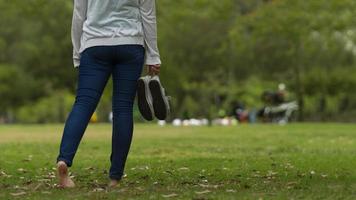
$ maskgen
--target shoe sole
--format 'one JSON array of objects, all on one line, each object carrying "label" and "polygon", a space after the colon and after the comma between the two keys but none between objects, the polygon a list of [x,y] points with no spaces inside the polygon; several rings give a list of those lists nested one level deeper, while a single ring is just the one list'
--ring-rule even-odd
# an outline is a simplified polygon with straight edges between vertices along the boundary
[{"label": "shoe sole", "polygon": [[143,80],[139,79],[138,82],[137,94],[138,96],[138,107],[140,112],[144,119],[149,120],[147,121],[152,121],[153,119],[153,113],[152,113],[148,102],[146,98],[146,91],[145,84]]},{"label": "shoe sole", "polygon": [[156,117],[160,120],[165,120],[167,117],[167,106],[162,92],[161,89],[160,83],[156,80],[151,80],[149,83],[149,87],[151,94],[153,102],[154,113]]}]

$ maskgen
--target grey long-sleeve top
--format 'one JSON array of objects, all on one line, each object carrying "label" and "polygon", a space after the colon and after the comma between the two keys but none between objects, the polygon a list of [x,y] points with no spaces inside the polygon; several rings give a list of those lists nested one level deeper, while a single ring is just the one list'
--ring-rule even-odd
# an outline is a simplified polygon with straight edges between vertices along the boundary
[{"label": "grey long-sleeve top", "polygon": [[93,46],[102,45],[138,44],[145,46],[145,64],[150,65],[161,64],[160,56],[157,44],[157,30],[156,15],[155,0],[74,0],[74,6],[72,22],[72,29],[71,33],[73,46],[73,57],[74,67],[79,67],[80,63],[80,55],[85,49]]}]

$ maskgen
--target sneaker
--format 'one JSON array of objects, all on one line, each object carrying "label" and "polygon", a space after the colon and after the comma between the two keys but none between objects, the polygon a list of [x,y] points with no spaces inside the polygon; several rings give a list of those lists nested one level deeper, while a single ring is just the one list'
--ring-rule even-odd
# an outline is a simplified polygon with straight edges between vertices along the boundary
[{"label": "sneaker", "polygon": [[158,76],[154,76],[150,79],[149,84],[149,88],[152,98],[154,113],[155,116],[160,120],[165,120],[169,114],[170,112],[169,97],[166,96],[165,91],[161,84]]},{"label": "sneaker", "polygon": [[140,112],[144,119],[149,120],[147,121],[152,121],[154,117],[154,111],[152,103],[152,98],[150,93],[149,86],[150,76],[143,76],[145,77],[141,77],[138,81],[137,95],[138,97],[138,107]]}]

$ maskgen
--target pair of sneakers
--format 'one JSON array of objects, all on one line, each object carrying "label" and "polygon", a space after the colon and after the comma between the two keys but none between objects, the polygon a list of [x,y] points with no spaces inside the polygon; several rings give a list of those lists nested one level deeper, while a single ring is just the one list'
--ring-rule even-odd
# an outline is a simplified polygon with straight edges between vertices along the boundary
[{"label": "pair of sneakers", "polygon": [[170,112],[170,108],[169,101],[170,97],[166,96],[165,91],[160,82],[159,78],[160,77],[156,75],[152,76],[148,75],[143,77],[139,78],[138,83],[137,93],[138,99],[138,107],[140,112],[144,119],[151,121],[154,119],[154,115],[158,120],[165,120]]}]

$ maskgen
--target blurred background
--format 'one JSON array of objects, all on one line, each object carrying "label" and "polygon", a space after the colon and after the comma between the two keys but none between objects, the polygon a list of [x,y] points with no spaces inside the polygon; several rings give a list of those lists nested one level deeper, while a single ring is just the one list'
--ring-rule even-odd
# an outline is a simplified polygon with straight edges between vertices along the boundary
[{"label": "blurred background", "polygon": [[[267,122],[285,123],[291,121],[323,121],[356,122],[356,0],[310,0],[306,1],[286,0],[157,0],[159,46],[162,59],[161,81],[171,97],[172,111],[169,121],[176,125],[213,123],[224,124]],[[0,0],[0,123],[64,123],[75,99],[77,69],[73,68],[70,32],[73,4],[73,0]],[[92,122],[110,122],[112,84],[110,80],[105,90],[100,103],[92,118]],[[137,122],[144,122],[135,105],[134,115]]]}]

